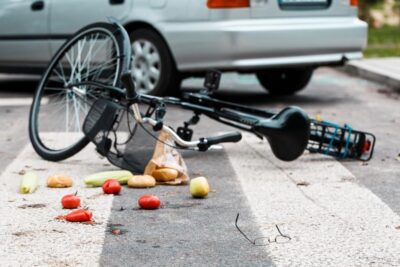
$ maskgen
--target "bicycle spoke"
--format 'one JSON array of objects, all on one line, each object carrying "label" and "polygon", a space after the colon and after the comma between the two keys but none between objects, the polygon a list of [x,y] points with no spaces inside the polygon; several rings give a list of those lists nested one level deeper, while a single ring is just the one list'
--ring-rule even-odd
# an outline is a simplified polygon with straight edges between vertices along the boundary
[{"label": "bicycle spoke", "polygon": [[[121,60],[120,55],[119,46],[109,32],[101,31],[102,30],[89,32],[72,42],[69,47],[62,53],[53,65],[52,69],[48,71],[47,78],[43,84],[41,96],[45,95],[50,99],[45,105],[41,105],[37,110],[37,125],[39,137],[44,145],[51,150],[58,150],[67,148],[73,145],[83,137],[82,126],[89,109],[97,98],[107,96],[104,90],[88,85],[83,85],[77,86],[77,90],[69,87],[73,84],[85,81],[93,81],[108,85],[115,86],[120,70],[120,64]],[[48,141],[42,133],[57,132],[66,134],[57,134],[51,137],[52,140]]]}]

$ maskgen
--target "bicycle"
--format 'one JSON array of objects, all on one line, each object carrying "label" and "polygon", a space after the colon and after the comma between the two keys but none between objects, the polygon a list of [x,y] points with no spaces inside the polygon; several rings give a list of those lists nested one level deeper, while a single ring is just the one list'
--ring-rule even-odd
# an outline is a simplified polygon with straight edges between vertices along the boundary
[{"label": "bicycle", "polygon": [[[77,153],[91,141],[95,143],[98,151],[109,159],[123,156],[117,146],[126,144],[132,140],[139,125],[148,135],[157,139],[156,133],[161,130],[167,132],[174,141],[173,146],[178,148],[205,151],[218,144],[226,142],[237,142],[241,140],[242,134],[236,131],[222,135],[192,140],[193,134],[191,127],[199,122],[201,114],[205,116],[243,131],[251,132],[261,139],[267,139],[275,156],[284,161],[296,160],[306,149],[313,153],[320,153],[339,158],[370,160],[373,154],[376,137],[370,133],[353,130],[348,124],[343,127],[329,122],[310,119],[304,111],[297,107],[288,107],[276,113],[218,100],[210,95],[218,88],[221,74],[216,71],[207,72],[205,83],[206,90],[195,93],[186,93],[182,99],[173,97],[156,97],[136,92],[130,69],[131,59],[129,37],[123,27],[116,20],[110,23],[95,23],[83,28],[62,45],[49,64],[36,90],[30,113],[29,126],[30,139],[35,150],[42,158],[52,161],[64,160]],[[192,117],[176,130],[165,125],[163,119],[170,104],[195,113]],[[118,142],[110,136],[119,129],[123,116],[127,116],[126,142]],[[140,111],[139,104],[147,106],[147,112]]]}]

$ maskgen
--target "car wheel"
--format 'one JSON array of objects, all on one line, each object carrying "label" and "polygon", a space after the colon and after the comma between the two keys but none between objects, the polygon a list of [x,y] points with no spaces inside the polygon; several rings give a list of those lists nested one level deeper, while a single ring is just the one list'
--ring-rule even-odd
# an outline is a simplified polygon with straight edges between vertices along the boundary
[{"label": "car wheel", "polygon": [[135,82],[136,90],[140,93],[160,96],[171,95],[176,95],[180,90],[181,78],[171,54],[163,39],[155,31],[148,29],[139,29],[131,32],[130,37],[132,49],[132,61],[131,70],[133,78]]},{"label": "car wheel", "polygon": [[256,74],[257,77],[262,86],[272,95],[291,95],[305,88],[311,79],[313,72],[313,68],[289,68],[285,69],[273,69],[258,71]]}]

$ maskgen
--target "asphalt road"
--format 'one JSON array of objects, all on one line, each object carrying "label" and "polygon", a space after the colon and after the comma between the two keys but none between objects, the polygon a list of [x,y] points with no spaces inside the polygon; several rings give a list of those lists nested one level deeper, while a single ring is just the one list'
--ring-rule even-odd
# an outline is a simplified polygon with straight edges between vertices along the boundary
[{"label": "asphalt road", "polygon": [[[97,206],[100,224],[93,229],[93,233],[104,233],[104,237],[90,241],[100,244],[85,261],[85,253],[72,246],[67,258],[56,254],[63,261],[41,261],[41,251],[26,250],[34,256],[20,265],[92,265],[97,262],[104,266],[190,265],[199,266],[291,266],[352,265],[373,266],[400,265],[400,258],[391,250],[398,248],[400,234],[395,227],[400,224],[400,190],[398,185],[400,176],[400,143],[398,135],[400,128],[400,97],[384,86],[351,77],[336,70],[323,68],[317,71],[307,89],[292,97],[270,97],[258,84],[253,76],[224,75],[221,90],[215,95],[222,99],[260,108],[278,110],[289,105],[301,106],[311,116],[321,115],[324,120],[351,124],[353,128],[374,133],[378,140],[373,159],[367,163],[348,161],[340,162],[320,155],[306,155],[296,163],[284,164],[276,161],[265,143],[261,144],[246,135],[241,145],[227,145],[224,150],[197,154],[183,153],[192,177],[202,175],[207,176],[213,190],[207,199],[195,200],[189,197],[187,186],[161,186],[148,190],[124,190],[122,195],[103,202],[104,208]],[[2,126],[0,153],[1,184],[20,179],[16,172],[25,165],[23,161],[31,161],[28,165],[55,171],[58,165],[37,159],[28,144],[27,125],[30,97],[37,82],[32,78],[11,78],[4,75],[0,81],[0,122]],[[288,244],[271,243],[266,246],[255,246],[247,242],[234,226],[234,221],[238,212],[241,217],[240,225],[252,238],[267,235],[275,236],[274,225],[279,224],[282,230],[293,238]],[[73,173],[92,168],[110,168],[106,161],[98,158],[94,151],[87,150],[79,157],[66,162],[61,169],[73,168]],[[18,248],[15,253],[25,250],[18,246],[19,242],[33,245],[44,237],[36,236],[13,235],[11,223],[0,223],[3,232],[0,238],[9,241],[6,246]],[[145,193],[153,193],[161,197],[165,207],[157,211],[147,212],[134,208],[137,197]],[[230,129],[203,117],[196,129],[196,136],[209,135]],[[170,108],[167,119],[172,126],[178,126],[183,119],[189,118],[190,113]],[[79,234],[66,237],[60,234],[58,241],[65,237],[65,244],[53,244],[49,247],[67,246],[68,238],[79,238],[83,246],[93,247],[83,229]],[[184,90],[198,88],[202,81],[192,80],[184,82]],[[12,210],[13,201],[24,203],[19,194],[5,198]],[[113,235],[109,229],[117,227],[122,230],[122,235]],[[7,266],[7,255],[1,255],[0,263]],[[18,221],[22,213],[7,217]],[[304,181],[312,185],[304,187],[296,185]],[[39,191],[35,194],[47,195],[48,191]],[[61,212],[53,205],[52,212]],[[92,194],[87,189],[82,194]],[[0,209],[1,217],[6,212]],[[35,220],[35,211],[30,219]],[[47,257],[52,257],[52,253],[47,252]],[[60,198],[65,191],[59,191]],[[28,227],[22,223],[19,228]],[[382,249],[376,248],[374,244],[378,244]]]}]

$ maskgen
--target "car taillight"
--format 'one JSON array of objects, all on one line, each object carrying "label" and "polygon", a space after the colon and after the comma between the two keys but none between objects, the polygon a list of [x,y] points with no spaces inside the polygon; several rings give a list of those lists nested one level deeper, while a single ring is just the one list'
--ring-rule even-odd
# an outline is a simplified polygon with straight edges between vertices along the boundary
[{"label": "car taillight", "polygon": [[354,7],[357,7],[358,5],[358,0],[350,0],[350,5]]},{"label": "car taillight", "polygon": [[241,8],[250,7],[250,0],[208,0],[207,3],[208,8],[212,9],[215,8]]}]

